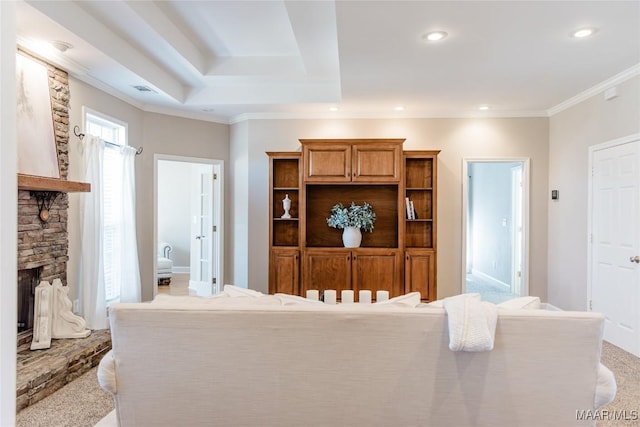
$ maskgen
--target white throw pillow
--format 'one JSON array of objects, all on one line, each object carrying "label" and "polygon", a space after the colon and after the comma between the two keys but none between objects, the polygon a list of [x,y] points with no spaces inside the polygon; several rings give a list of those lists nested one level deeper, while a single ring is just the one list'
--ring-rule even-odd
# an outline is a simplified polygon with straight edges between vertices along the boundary
[{"label": "white throw pillow", "polygon": [[[436,300],[425,304],[421,304],[419,308],[444,308],[444,299],[439,299],[441,300]],[[463,295],[468,295],[473,298],[476,299],[480,300],[481,298],[480,294],[478,293],[466,293]]]},{"label": "white throw pillow", "polygon": [[421,302],[421,296],[420,292],[413,292],[392,298],[387,300],[374,303],[374,305],[399,305],[403,306],[414,307],[418,306]]},{"label": "white throw pillow", "polygon": [[309,299],[300,296],[281,293],[276,293],[274,296],[280,299],[283,305],[297,305],[301,304],[314,305],[320,305],[324,304],[322,301]]},{"label": "white throw pillow", "polygon": [[540,309],[540,297],[528,296],[526,297],[520,297],[505,301],[501,303],[497,304],[497,307],[507,309],[524,309],[535,310]]},{"label": "white throw pillow", "polygon": [[232,285],[225,284],[222,292],[226,294],[230,297],[241,297],[243,296],[248,297],[252,297],[257,298],[267,296],[260,292],[253,290]]},{"label": "white throw pillow", "polygon": [[97,378],[100,386],[105,390],[114,395],[117,393],[117,388],[115,368],[115,361],[113,355],[113,350],[109,350],[101,360],[97,371]]},{"label": "white throw pillow", "polygon": [[166,303],[175,304],[204,304],[208,303],[213,300],[218,299],[227,299],[230,297],[223,293],[207,297],[197,296],[180,295],[162,294],[157,294],[155,298],[150,302],[153,304],[168,304]]},{"label": "white throw pillow", "polygon": [[423,303],[419,305],[419,308],[444,308],[443,300],[437,300],[427,303]]},{"label": "white throw pillow", "polygon": [[216,301],[212,300],[209,304],[218,306],[227,307],[237,307],[260,306],[281,306],[282,304],[280,299],[272,295],[265,295],[259,298],[251,296],[238,296],[220,299]]},{"label": "white throw pillow", "polygon": [[598,368],[596,389],[594,405],[596,410],[612,402],[616,396],[617,390],[617,384],[613,373],[607,367],[600,363]]}]

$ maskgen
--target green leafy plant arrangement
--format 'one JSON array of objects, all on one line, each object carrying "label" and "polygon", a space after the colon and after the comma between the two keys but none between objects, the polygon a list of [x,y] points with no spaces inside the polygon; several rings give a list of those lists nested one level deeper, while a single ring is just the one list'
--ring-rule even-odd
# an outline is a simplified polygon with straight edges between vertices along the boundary
[{"label": "green leafy plant arrangement", "polygon": [[345,208],[341,202],[332,207],[330,216],[326,219],[329,226],[333,228],[342,229],[346,227],[355,227],[368,232],[372,232],[376,219],[376,215],[372,208],[372,206],[366,202],[362,205],[357,205],[352,201],[349,207]]}]

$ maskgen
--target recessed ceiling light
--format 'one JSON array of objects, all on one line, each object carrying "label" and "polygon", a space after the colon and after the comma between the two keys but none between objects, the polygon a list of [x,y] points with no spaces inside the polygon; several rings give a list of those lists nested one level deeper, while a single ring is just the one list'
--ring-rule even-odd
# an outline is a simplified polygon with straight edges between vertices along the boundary
[{"label": "recessed ceiling light", "polygon": [[596,33],[598,29],[594,28],[582,28],[572,31],[570,34],[571,37],[576,38],[583,38],[588,37]]},{"label": "recessed ceiling light", "polygon": [[439,41],[447,37],[447,32],[443,31],[431,31],[433,32],[428,32],[422,35],[422,40],[425,41],[431,42],[435,41]]},{"label": "recessed ceiling light", "polygon": [[338,107],[334,106],[330,106],[332,107],[329,107],[329,111],[336,112],[334,111],[338,111]]},{"label": "recessed ceiling light", "polygon": [[63,53],[67,51],[69,49],[74,48],[72,47],[74,46],[69,43],[63,41],[59,41],[55,40],[57,41],[51,41],[50,43],[54,48]]},{"label": "recessed ceiling light", "polygon": [[400,105],[397,106],[393,108],[395,109],[393,110],[398,111],[404,111],[405,109],[405,107]]},{"label": "recessed ceiling light", "polygon": [[487,105],[481,105],[479,108],[479,110],[483,110],[484,111],[489,109],[489,106]]}]

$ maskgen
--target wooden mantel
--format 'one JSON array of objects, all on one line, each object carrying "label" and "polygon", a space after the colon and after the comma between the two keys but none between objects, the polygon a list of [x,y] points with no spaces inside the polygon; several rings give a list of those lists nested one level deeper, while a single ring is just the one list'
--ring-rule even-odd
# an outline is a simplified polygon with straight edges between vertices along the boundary
[{"label": "wooden mantel", "polygon": [[36,176],[19,174],[17,175],[18,187],[19,190],[63,192],[91,192],[91,185],[87,183]]}]

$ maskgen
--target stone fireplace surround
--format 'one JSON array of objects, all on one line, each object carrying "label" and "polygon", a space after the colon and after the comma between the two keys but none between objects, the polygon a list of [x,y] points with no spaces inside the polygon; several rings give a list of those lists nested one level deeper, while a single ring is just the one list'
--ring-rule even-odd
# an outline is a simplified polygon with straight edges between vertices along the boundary
[{"label": "stone fireplace surround", "polygon": [[[32,332],[27,330],[18,334],[17,373],[17,394],[16,398],[18,411],[52,393],[98,364],[103,355],[111,348],[110,331],[94,331],[88,338],[54,340],[50,349],[32,351],[28,349],[32,339]],[[68,237],[67,227],[68,217],[68,194],[59,188],[49,189],[59,192],[49,211],[49,220],[43,225],[39,218],[38,202],[30,190],[21,188],[19,175],[17,227],[17,258],[18,278],[22,277],[31,282],[23,286],[34,288],[42,279],[51,282],[57,277],[67,285]],[[48,70],[49,82],[54,123],[54,131],[61,180],[66,181],[68,173],[69,122],[69,102],[70,96],[67,72],[45,63]],[[18,304],[33,304],[32,296],[23,295]],[[34,310],[31,306],[22,311]],[[22,310],[19,305],[18,313]]]}]

